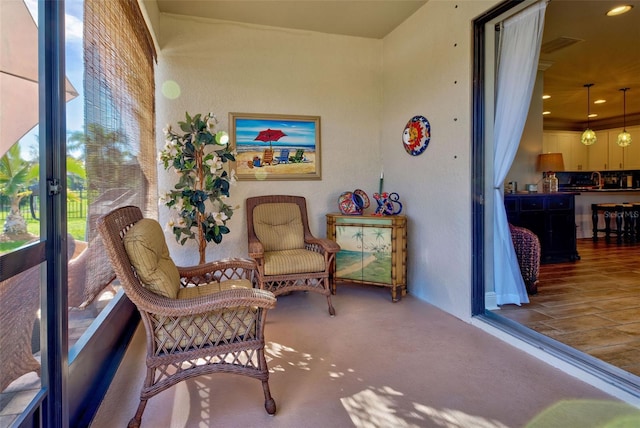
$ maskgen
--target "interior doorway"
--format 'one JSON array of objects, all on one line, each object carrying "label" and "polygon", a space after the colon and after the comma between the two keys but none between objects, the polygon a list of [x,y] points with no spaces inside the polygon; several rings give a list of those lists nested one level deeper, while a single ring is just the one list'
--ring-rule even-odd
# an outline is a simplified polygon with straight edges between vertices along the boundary
[{"label": "interior doorway", "polygon": [[[476,41],[474,67],[474,126],[473,173],[474,211],[473,216],[474,238],[474,262],[473,313],[488,322],[538,347],[635,395],[640,396],[637,371],[628,364],[621,368],[604,361],[606,351],[595,356],[584,352],[585,348],[569,340],[562,342],[563,334],[554,334],[549,330],[530,324],[531,318],[540,315],[532,311],[525,313],[531,305],[491,311],[486,304],[485,296],[493,290],[493,248],[488,243],[491,239],[491,228],[486,226],[493,216],[492,203],[489,199],[492,151],[492,134],[494,103],[493,83],[495,79],[494,65],[495,59],[495,26],[515,12],[515,4],[498,6],[477,21],[475,25]],[[556,285],[546,284],[548,291],[555,290],[553,295],[544,296],[542,283],[537,299],[546,300],[567,298],[566,289],[562,290],[562,284],[572,283],[576,290],[586,283],[588,274],[569,277],[567,268],[561,267],[552,269],[549,265],[546,280]],[[587,316],[587,308],[576,303],[576,308],[584,311],[581,317]],[[582,260],[582,266],[594,261],[594,255]],[[578,9],[588,2],[571,2]],[[628,334],[640,335],[640,328]],[[628,357],[633,358],[634,353],[628,353]],[[593,348],[593,344],[585,343]],[[634,354],[640,358],[640,353]]]}]

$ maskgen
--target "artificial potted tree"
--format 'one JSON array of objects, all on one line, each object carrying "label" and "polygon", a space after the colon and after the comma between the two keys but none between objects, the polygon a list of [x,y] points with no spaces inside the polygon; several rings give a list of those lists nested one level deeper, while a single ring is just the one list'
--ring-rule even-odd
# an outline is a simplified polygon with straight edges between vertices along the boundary
[{"label": "artificial potted tree", "polygon": [[173,168],[179,177],[173,189],[160,199],[168,207],[176,211],[177,217],[173,216],[169,225],[178,242],[183,245],[190,239],[196,240],[200,256],[199,263],[205,263],[206,246],[210,242],[221,243],[224,234],[230,233],[226,225],[233,213],[233,207],[224,202],[229,196],[230,185],[235,181],[234,171],[228,172],[225,164],[229,161],[235,161],[235,156],[228,146],[229,137],[226,131],[214,131],[217,121],[213,112],[205,115],[198,114],[192,117],[186,112],[186,120],[178,123],[181,133],[175,132],[170,125],[163,130],[166,141],[164,149],[160,151],[159,158],[166,170]]}]

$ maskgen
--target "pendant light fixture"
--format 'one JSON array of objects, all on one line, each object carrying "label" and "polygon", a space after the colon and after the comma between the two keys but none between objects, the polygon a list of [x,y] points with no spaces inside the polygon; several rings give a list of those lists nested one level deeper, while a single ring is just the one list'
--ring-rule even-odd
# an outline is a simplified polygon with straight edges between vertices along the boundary
[{"label": "pendant light fixture", "polygon": [[630,145],[632,141],[630,133],[626,131],[626,91],[631,88],[621,88],[620,91],[623,91],[623,131],[618,135],[617,140],[617,144],[621,147],[626,147]]},{"label": "pendant light fixture", "polygon": [[584,85],[587,89],[587,129],[583,132],[581,136],[581,143],[587,146],[595,144],[597,141],[597,137],[594,131],[590,129],[590,122],[589,118],[590,114],[590,87],[594,85],[593,83],[589,83]]}]

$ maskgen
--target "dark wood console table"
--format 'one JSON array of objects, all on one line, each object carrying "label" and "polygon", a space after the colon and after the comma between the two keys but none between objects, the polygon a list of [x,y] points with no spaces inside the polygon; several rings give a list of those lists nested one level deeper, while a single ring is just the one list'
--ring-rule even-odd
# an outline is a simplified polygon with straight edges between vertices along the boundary
[{"label": "dark wood console table", "polygon": [[526,194],[506,194],[504,201],[508,220],[511,224],[529,229],[538,236],[541,244],[541,263],[550,263],[579,260],[576,243],[575,204],[575,195],[571,193],[528,193]]}]

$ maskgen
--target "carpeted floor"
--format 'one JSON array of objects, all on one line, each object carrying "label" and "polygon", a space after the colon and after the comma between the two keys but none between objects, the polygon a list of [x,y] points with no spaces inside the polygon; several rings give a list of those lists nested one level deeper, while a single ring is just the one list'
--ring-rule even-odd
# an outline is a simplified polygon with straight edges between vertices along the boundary
[{"label": "carpeted floor", "polygon": [[[410,295],[394,305],[387,289],[383,288],[341,284],[333,301],[338,315],[332,318],[328,315],[325,297],[315,294],[298,292],[279,298],[278,306],[269,313],[266,330],[271,390],[278,407],[277,415],[269,416],[264,409],[260,381],[232,375],[203,376],[180,384],[151,399],[143,416],[142,427],[492,427],[523,427],[546,409],[559,403],[585,406],[583,400],[599,400],[596,405],[614,409],[613,414],[627,411],[628,407],[617,408],[620,402],[600,391],[516,349],[494,337]],[[134,413],[144,374],[144,331],[140,327],[93,423],[92,428],[124,427]],[[589,427],[576,419],[574,412],[554,412],[554,423],[536,426]],[[592,402],[587,402],[586,408],[597,408]]]}]

